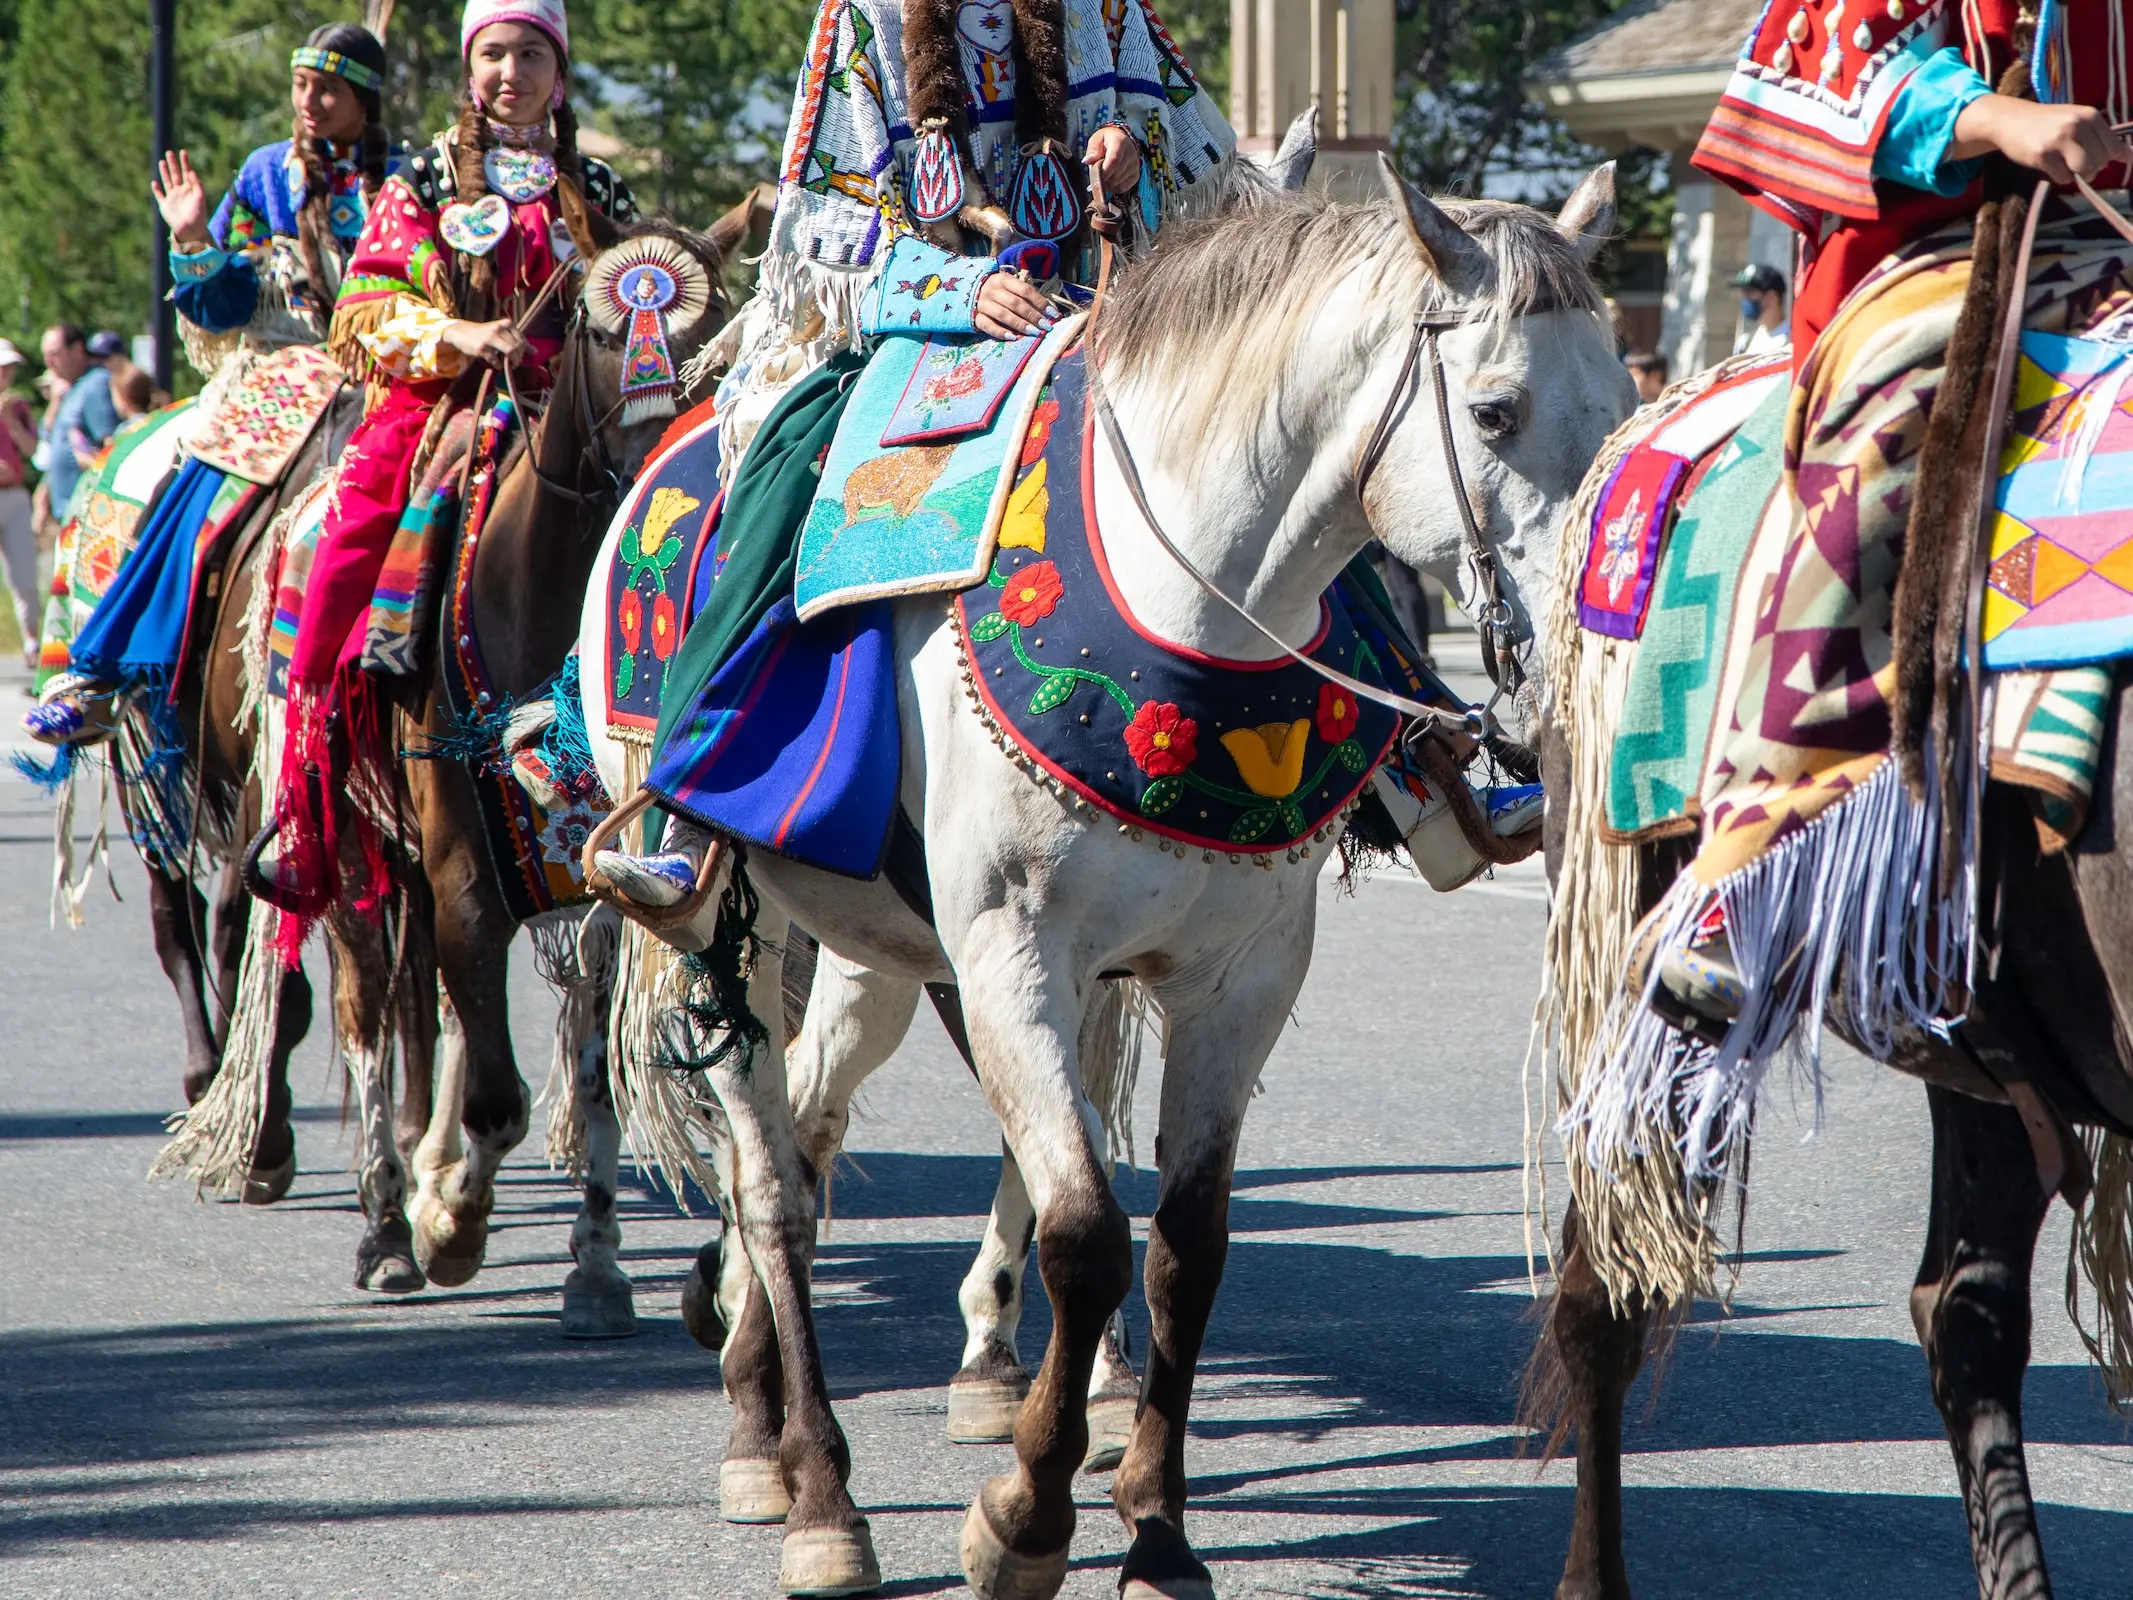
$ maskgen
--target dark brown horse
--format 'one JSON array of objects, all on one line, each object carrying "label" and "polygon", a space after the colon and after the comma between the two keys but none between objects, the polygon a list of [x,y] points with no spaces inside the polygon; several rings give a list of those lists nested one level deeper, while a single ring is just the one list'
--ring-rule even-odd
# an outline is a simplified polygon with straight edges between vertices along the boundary
[{"label": "dark brown horse", "polygon": [[[1891,1064],[1926,1081],[1934,1141],[1925,1249],[1909,1302],[1962,1487],[1981,1597],[2029,1600],[2051,1594],[2027,1473],[2022,1430],[2022,1386],[2030,1352],[2032,1262],[2037,1235],[2055,1192],[2085,1193],[2090,1162],[2077,1127],[2133,1135],[2133,852],[2117,834],[2116,800],[2133,796],[2133,704],[2120,692],[2093,817],[2071,852],[2045,857],[2027,800],[1995,785],[1985,803],[1980,905],[1999,908],[1979,992],[1952,1042],[1910,1038]],[[1636,1300],[1618,1313],[1588,1254],[1575,1204],[1564,1217],[1559,1276],[1529,1384],[1529,1409],[1557,1446],[1574,1434],[1577,1452],[1576,1513],[1558,1600],[1620,1600],[1630,1594],[1622,1541],[1622,1409],[1651,1338],[1686,1309]],[[1676,841],[1640,852],[1640,894],[1648,909],[1687,861]],[[1553,733],[1543,744],[1551,792],[1567,792],[1570,750]],[[1550,871],[1561,861],[1560,814],[1550,807]]]},{"label": "dark brown horse", "polygon": [[[361,413],[361,391],[346,388],[276,488],[211,557],[202,582],[203,619],[179,674],[179,718],[187,736],[183,778],[198,844],[174,861],[144,850],[157,953],[178,994],[188,1046],[184,1085],[188,1106],[199,1107],[223,1073],[246,951],[251,909],[229,841],[248,839],[258,827],[261,803],[256,760],[262,730],[243,662],[259,584],[270,580],[280,527],[336,460]],[[168,1155],[165,1170],[185,1169],[206,1183],[236,1182],[247,1203],[269,1203],[285,1194],[297,1168],[287,1072],[290,1055],[308,1032],[314,1006],[310,983],[303,971],[262,972],[259,979],[270,991],[268,1037],[250,1040],[241,1083],[224,1083],[226,1105],[206,1107]],[[393,971],[391,950],[371,951],[383,932],[373,926],[336,923],[329,939],[337,1038],[352,1065],[396,1028],[405,1072],[396,1126],[385,1129],[387,1083],[357,1083],[369,1143],[394,1152],[411,1146],[428,1122],[436,1005],[424,920],[396,942],[400,980],[368,986],[365,974]],[[373,1203],[392,1189],[389,1166],[373,1147],[358,1182],[365,1195],[366,1231],[357,1255],[356,1285],[381,1292],[405,1292],[423,1286],[400,1205]],[[216,1151],[213,1125],[238,1127],[251,1137],[244,1152]],[[203,860],[214,870],[213,918],[194,869]],[[241,1174],[226,1170],[234,1153],[245,1165]]]},{"label": "dark brown horse", "polygon": [[[473,776],[464,761],[408,762],[407,779],[420,845],[420,880],[409,893],[432,908],[435,952],[443,992],[445,1049],[430,1130],[414,1154],[419,1186],[412,1209],[416,1258],[432,1282],[449,1286],[467,1282],[482,1265],[495,1173],[527,1131],[531,1103],[511,1045],[506,987],[507,951],[519,928],[492,861]],[[617,421],[625,343],[578,312],[555,369],[551,401],[503,472],[474,556],[469,613],[494,695],[505,703],[522,701],[553,681],[576,642],[583,596],[618,497],[664,430],[662,421],[626,426]],[[573,1244],[582,1260],[565,1293],[565,1331],[595,1336],[631,1331],[627,1279],[611,1266],[614,1198],[611,1181],[590,1183]],[[674,343],[673,358],[683,364],[710,341],[723,321],[722,266],[748,236],[762,209],[752,194],[703,236],[649,226],[693,255],[713,286],[711,309]],[[402,732],[403,748],[453,740],[460,724],[439,676]],[[577,1084],[582,1103],[605,1100],[604,1050],[594,1038],[582,1059],[591,1076]]]}]

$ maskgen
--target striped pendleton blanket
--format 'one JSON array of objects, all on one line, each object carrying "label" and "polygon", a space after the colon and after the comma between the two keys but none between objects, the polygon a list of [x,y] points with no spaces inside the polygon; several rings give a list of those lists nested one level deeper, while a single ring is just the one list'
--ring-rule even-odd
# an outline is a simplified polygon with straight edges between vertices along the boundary
[{"label": "striped pendleton blanket", "polygon": [[[1892,605],[1920,446],[1970,272],[1968,237],[1934,240],[1879,267],[1825,331],[1788,401],[1776,491],[1740,546],[1737,591],[1723,627],[1705,631],[1698,676],[1719,680],[1707,721],[1677,731],[1663,786],[1623,764],[1654,759],[1650,739],[1618,738],[1674,660],[1648,647],[1667,627],[1670,549],[1659,563],[1645,643],[1568,628],[1551,641],[1547,699],[1574,758],[1561,835],[1568,845],[1551,917],[1543,1021],[1558,1059],[1559,1132],[1597,1266],[1613,1290],[1679,1301],[1710,1289],[1717,1259],[1710,1210],[1728,1164],[1745,1154],[1758,1090],[1774,1061],[1796,1056],[1816,1094],[1819,1027],[1833,1005],[1851,1038],[1884,1059],[1904,1032],[1943,1031],[1965,1011],[1976,877],[1963,817],[1941,817],[1935,794],[1913,798],[1891,753]],[[1992,708],[1990,774],[2035,790],[2046,846],[2062,845],[2082,826],[2108,702],[2109,674],[2093,667],[1998,675]],[[1721,911],[1749,999],[1721,1045],[1697,1043],[1664,1024],[1625,981],[1635,943],[1654,934],[1664,950],[1714,914]],[[2040,239],[2026,321],[2031,328],[2082,335],[2133,313],[2133,247],[2047,227]],[[1688,830],[1700,841],[1693,861],[1640,930],[1635,843]],[[1618,437],[1589,478],[1586,490],[1632,446]],[[1578,604],[1576,569],[1561,579],[1558,606]],[[1709,584],[1677,586],[1691,603],[1707,604]],[[1666,419],[1647,410],[1631,426],[1643,433]]]}]

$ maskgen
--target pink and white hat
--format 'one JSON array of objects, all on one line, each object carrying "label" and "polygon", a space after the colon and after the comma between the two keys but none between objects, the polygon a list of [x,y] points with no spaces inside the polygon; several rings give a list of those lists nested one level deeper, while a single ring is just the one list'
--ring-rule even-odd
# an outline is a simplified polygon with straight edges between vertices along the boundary
[{"label": "pink and white hat", "polygon": [[555,44],[560,54],[567,60],[569,53],[568,22],[564,0],[467,0],[462,17],[462,57],[467,54],[477,34],[490,25],[503,22],[521,22],[541,29]]}]

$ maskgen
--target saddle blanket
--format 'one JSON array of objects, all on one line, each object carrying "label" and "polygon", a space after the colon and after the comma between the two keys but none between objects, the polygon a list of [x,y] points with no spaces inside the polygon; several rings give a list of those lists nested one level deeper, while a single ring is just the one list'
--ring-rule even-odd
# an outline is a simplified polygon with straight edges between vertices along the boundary
[{"label": "saddle blanket", "polygon": [[[1398,719],[1288,660],[1225,662],[1162,644],[1130,617],[1112,584],[1093,508],[1085,352],[1074,350],[1049,363],[1018,450],[1007,458],[1008,494],[989,570],[964,586],[954,608],[966,671],[987,722],[1006,733],[1056,790],[1085,799],[1135,828],[1236,861],[1297,847],[1331,827],[1394,743]],[[715,674],[688,720],[669,732],[646,783],[672,807],[744,843],[855,878],[880,872],[897,806],[901,752],[891,603],[876,598],[803,623],[792,600],[781,600]],[[1347,575],[1326,594],[1310,655],[1352,675],[1422,699],[1457,704],[1378,618]]]},{"label": "saddle blanket", "polygon": [[1789,391],[1791,368],[1789,352],[1730,362],[1709,386],[1672,410],[1618,463],[1595,508],[1579,602],[1579,621],[1588,631],[1632,640],[1642,635],[1658,564],[1677,511],[1697,472],[1773,394]]},{"label": "saddle blanket", "polygon": [[715,576],[718,517],[722,506],[720,432],[715,416],[708,415],[669,439],[644,467],[617,516],[624,526],[601,583],[607,667],[602,675],[608,726],[648,740],[657,726],[667,673],[679,641]]},{"label": "saddle blanket", "polygon": [[192,456],[229,475],[263,487],[278,483],[348,380],[346,372],[320,348],[294,345],[247,358],[232,382],[208,412],[191,445]]},{"label": "saddle blanket", "polygon": [[2022,340],[2013,425],[2002,459],[1984,615],[1985,661],[1992,668],[2045,668],[2097,662],[2133,653],[2133,388],[2133,344],[2029,331]]},{"label": "saddle blanket", "polygon": [[171,473],[201,417],[196,401],[186,399],[123,428],[108,445],[98,465],[86,474],[73,502],[73,516],[64,524],[56,546],[53,584],[44,619],[37,676],[39,693],[56,676],[72,669],[71,644],[111,584],[136,541],[145,507],[159,486]]},{"label": "saddle blanket", "polygon": [[[956,376],[960,363],[927,376],[952,346],[938,339],[899,335],[883,339],[858,379],[821,472],[820,486],[801,535],[795,582],[796,615],[805,622],[865,600],[960,590],[985,579],[1013,480],[1017,454],[1051,367],[1078,339],[1085,320],[1078,315],[1059,322],[1032,350],[975,336],[963,344],[964,357],[977,368],[967,380]],[[1013,376],[1004,400],[991,406],[993,426],[949,438],[948,425],[959,417],[964,425],[985,408],[968,405],[970,395],[982,396],[1003,372]],[[969,388],[969,395],[943,393],[935,427],[912,432],[917,401],[906,402],[915,387],[922,399],[935,378],[946,388]],[[923,436],[930,442],[885,446],[885,438]]]}]

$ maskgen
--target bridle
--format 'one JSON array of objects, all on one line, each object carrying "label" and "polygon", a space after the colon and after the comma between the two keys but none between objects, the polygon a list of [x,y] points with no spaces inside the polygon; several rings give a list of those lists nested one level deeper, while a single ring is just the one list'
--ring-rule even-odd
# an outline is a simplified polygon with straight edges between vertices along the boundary
[{"label": "bridle", "polygon": [[[575,483],[566,483],[550,475],[539,462],[552,403],[538,416],[539,436],[533,432],[535,420],[518,393],[513,363],[502,365],[503,383],[514,409],[528,430],[526,456],[530,470],[544,492],[587,509],[604,508],[620,500],[624,479],[605,443],[604,429],[625,403],[620,397],[604,414],[596,414],[582,351],[573,351],[569,360],[568,403],[575,410],[583,437]],[[574,260],[559,263],[533,301],[514,323],[522,336],[575,265]],[[586,337],[582,305],[570,313],[565,342]],[[600,486],[589,493],[577,486],[587,477],[587,465]]]},{"label": "bridle", "polygon": [[[1477,630],[1494,692],[1486,706],[1459,714],[1365,683],[1298,652],[1210,579],[1167,535],[1149,503],[1130,450],[1100,380],[1091,386],[1092,402],[1131,500],[1156,541],[1197,585],[1285,655],[1352,694],[1392,710],[1419,725],[1416,731],[1439,731],[1481,740],[1495,730],[1494,709],[1507,693],[1515,694],[1524,681],[1513,650],[1512,609],[1502,597],[1498,561],[1475,516],[1451,425],[1447,382],[1439,338],[1445,329],[1461,325],[1460,319],[1444,313],[1418,313],[1398,378],[1356,459],[1355,492],[1367,526],[1370,520],[1364,493],[1411,401],[1425,356],[1438,411],[1442,454],[1460,510],[1467,551],[1481,601]],[[1100,291],[1089,320],[1092,327],[1104,303]],[[1106,239],[1103,283],[1108,281],[1110,245]]]},{"label": "bridle", "polygon": [[1460,463],[1449,407],[1448,383],[1441,348],[1441,333],[1464,324],[1461,318],[1445,312],[1418,312],[1400,372],[1375,425],[1359,451],[1354,474],[1356,499],[1367,524],[1371,522],[1365,493],[1413,396],[1417,369],[1425,358],[1436,409],[1441,453],[1461,519],[1468,563],[1473,573],[1479,606],[1476,624],[1485,668],[1495,691],[1483,714],[1486,718],[1505,694],[1517,694],[1525,679],[1516,657],[1512,608],[1502,595],[1500,566],[1495,550],[1484,537]]}]

